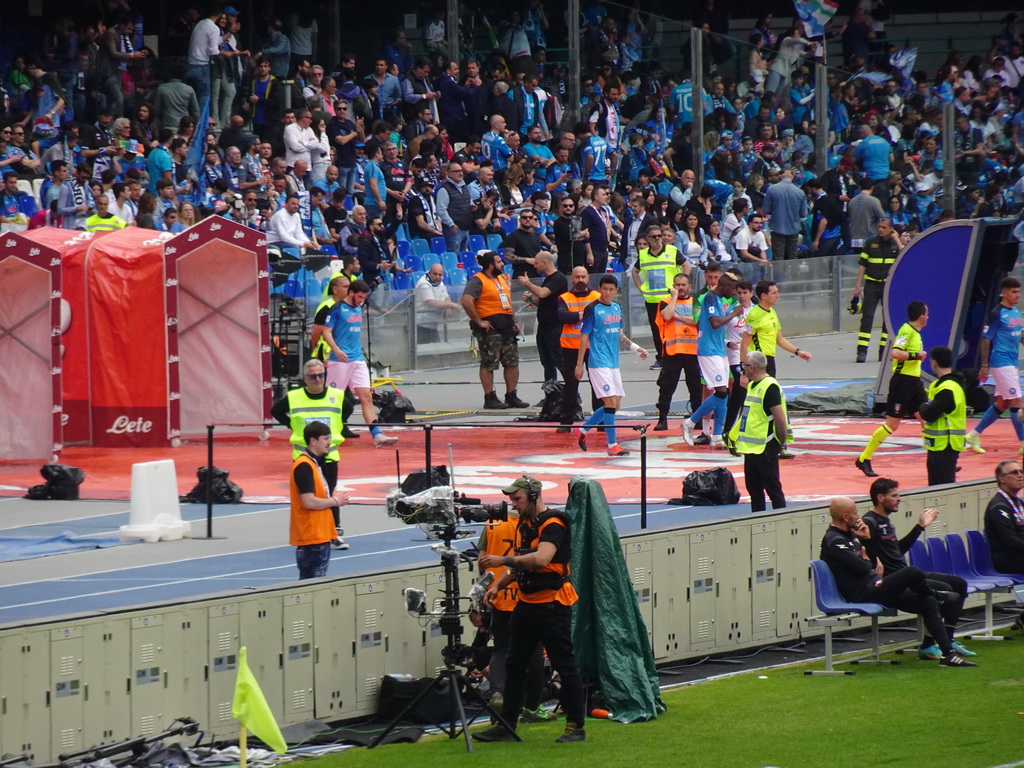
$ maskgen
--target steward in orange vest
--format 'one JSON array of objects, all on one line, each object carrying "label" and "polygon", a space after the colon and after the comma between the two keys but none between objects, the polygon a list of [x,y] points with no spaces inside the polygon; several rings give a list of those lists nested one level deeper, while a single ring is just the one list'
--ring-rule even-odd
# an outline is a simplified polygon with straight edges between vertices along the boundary
[{"label": "steward in orange vest", "polygon": [[659,394],[657,405],[659,418],[653,431],[664,431],[668,429],[667,419],[673,397],[681,375],[685,375],[691,411],[702,402],[702,390],[701,377],[697,356],[697,326],[693,314],[693,299],[689,296],[690,282],[687,276],[682,273],[675,275],[668,300],[659,302],[656,320],[664,346],[661,351],[662,365],[658,380]]},{"label": "steward in orange vest", "polygon": [[[558,304],[558,318],[563,324],[560,341],[562,352],[562,363],[561,368],[564,384],[559,432],[567,432],[573,423],[577,410],[579,383],[575,376],[575,370],[580,343],[583,312],[587,305],[598,299],[599,292],[590,288],[588,268],[578,265],[571,271],[571,290],[561,295]],[[601,404],[591,391],[593,410],[596,410]]]}]

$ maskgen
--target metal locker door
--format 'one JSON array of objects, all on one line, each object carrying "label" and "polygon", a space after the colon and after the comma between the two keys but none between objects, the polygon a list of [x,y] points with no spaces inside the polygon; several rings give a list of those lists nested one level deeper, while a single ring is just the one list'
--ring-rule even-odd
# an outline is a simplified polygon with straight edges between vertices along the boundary
[{"label": "metal locker door", "polygon": [[282,601],[285,597],[278,592],[254,597],[238,603],[239,648],[246,646],[248,665],[259,683],[266,699],[277,718],[286,710],[283,661],[283,618]]},{"label": "metal locker door", "polygon": [[653,541],[652,561],[653,577],[653,611],[654,615],[653,646],[655,659],[659,661],[679,657],[689,648],[690,639],[689,626],[689,604],[687,600],[687,583],[689,579],[689,554],[688,539],[685,534],[666,534]]},{"label": "metal locker door", "polygon": [[314,663],[313,601],[311,592],[284,595],[282,600],[284,637],[284,712],[283,723],[288,724],[307,721],[314,716]]},{"label": "metal locker door", "polygon": [[210,700],[207,690],[208,667],[209,655],[199,650],[208,648],[210,635],[208,629],[208,607],[200,605],[182,605],[166,614],[164,620],[164,663],[167,673],[167,687],[165,691],[165,710],[172,718],[187,714],[205,724],[209,722],[208,709]]},{"label": "metal locker door", "polygon": [[717,531],[716,582],[716,603],[715,616],[717,645],[724,649],[741,644],[749,639],[751,627],[751,594],[749,578],[750,568],[750,524]]},{"label": "metal locker door", "polygon": [[215,736],[223,736],[237,732],[237,722],[230,716],[236,682],[239,644],[239,606],[233,603],[226,603],[207,608],[208,646],[207,683],[209,707],[209,729]]},{"label": "metal locker door", "polygon": [[369,581],[355,584],[356,620],[356,643],[357,705],[359,709],[376,707],[381,677],[386,673],[386,654],[384,620],[386,605],[386,597],[383,581]]},{"label": "metal locker door", "polygon": [[777,592],[776,603],[776,628],[778,639],[797,639],[802,635],[801,620],[811,613],[807,612],[813,604],[813,592],[809,574],[810,570],[809,561],[817,558],[820,539],[812,542],[810,533],[818,513],[794,513],[777,524],[776,535]]},{"label": "metal locker door", "polygon": [[776,638],[778,584],[777,579],[777,522],[752,522],[751,528],[750,564],[751,592],[751,634],[749,640],[767,640]]},{"label": "metal locker door", "polygon": [[622,543],[627,568],[630,575],[631,583],[639,605],[641,615],[644,621],[648,638],[648,642],[653,644],[654,613],[653,606],[653,546],[650,540],[631,539]]},{"label": "metal locker door", "polygon": [[355,589],[353,585],[334,582],[329,588],[317,590],[314,594],[315,689],[315,716],[322,720],[335,720],[355,714],[358,710],[357,706],[356,657],[358,640],[355,629]]},{"label": "metal locker door", "polygon": [[82,674],[83,670],[83,632],[81,625],[50,630],[50,679],[51,740],[54,750],[59,754],[79,751],[88,746],[84,742],[84,694]]},{"label": "metal locker door", "polygon": [[689,535],[689,578],[687,587],[690,611],[690,650],[700,650],[712,648],[715,643],[716,599],[715,564],[715,555],[716,531],[706,531]]},{"label": "metal locker door", "polygon": [[401,578],[386,579],[383,583],[384,595],[382,601],[382,614],[380,618],[384,631],[386,660],[385,673],[410,673],[416,675],[431,675],[436,659],[427,659],[422,620],[410,616],[406,610],[403,589],[407,586],[423,589],[425,585],[425,574],[422,570],[405,573]]},{"label": "metal locker door", "polygon": [[52,695],[49,688],[50,672],[50,640],[48,631],[22,632],[16,631],[0,635],[0,670],[3,682],[0,688],[0,754],[27,754],[37,763],[56,762],[56,751],[51,752],[49,701]]},{"label": "metal locker door", "polygon": [[83,636],[85,667],[83,672],[84,726],[83,742],[89,746],[122,740],[138,734],[132,723],[132,667],[130,649],[130,619],[124,618],[97,621],[83,625]]},{"label": "metal locker door", "polygon": [[163,617],[158,614],[131,618],[130,623],[131,634],[130,643],[131,691],[131,713],[132,735],[149,736],[165,729],[176,715],[167,711],[164,699],[167,669],[164,652]]}]

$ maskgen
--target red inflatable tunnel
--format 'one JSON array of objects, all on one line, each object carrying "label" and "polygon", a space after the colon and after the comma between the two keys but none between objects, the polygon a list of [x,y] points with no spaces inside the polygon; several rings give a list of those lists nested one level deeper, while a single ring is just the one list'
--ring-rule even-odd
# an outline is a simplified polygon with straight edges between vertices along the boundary
[{"label": "red inflatable tunnel", "polygon": [[60,334],[61,322],[61,287],[60,254],[55,250],[35,242],[19,234],[0,234],[0,380],[0,459],[51,459],[62,447]]}]

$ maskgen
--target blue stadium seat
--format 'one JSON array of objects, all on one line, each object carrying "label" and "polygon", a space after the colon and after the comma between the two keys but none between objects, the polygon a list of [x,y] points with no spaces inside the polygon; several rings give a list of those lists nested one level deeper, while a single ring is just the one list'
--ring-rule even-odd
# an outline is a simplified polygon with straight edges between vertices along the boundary
[{"label": "blue stadium seat", "polygon": [[660,181],[657,186],[658,193],[668,197],[673,187],[672,181]]},{"label": "blue stadium seat", "polygon": [[517,217],[513,217],[502,221],[501,223],[504,230],[506,234],[510,234],[515,231],[518,227],[518,221]]},{"label": "blue stadium seat", "polygon": [[352,195],[347,195],[343,203],[343,208],[350,212],[353,208],[355,203]]},{"label": "blue stadium seat", "polygon": [[430,249],[436,254],[443,254],[446,250],[446,245],[444,237],[434,237],[430,239]]},{"label": "blue stadium seat", "polygon": [[423,262],[424,271],[427,271],[434,264],[442,263],[441,256],[435,253],[429,253],[424,255],[422,260]]},{"label": "blue stadium seat", "polygon": [[502,235],[494,234],[488,234],[486,240],[488,250],[496,250],[502,247],[503,241]]},{"label": "blue stadium seat", "polygon": [[[947,533],[944,537],[951,564],[954,569],[950,572],[970,582],[977,584],[979,591],[994,589],[998,587],[1008,587],[1013,585],[1013,580],[1008,577],[985,576],[976,571],[969,559],[966,545],[959,533]],[[980,586],[986,583],[990,586]]]},{"label": "blue stadium seat", "polygon": [[459,265],[458,257],[453,252],[443,252],[441,255],[441,263],[446,272],[462,271]]},{"label": "blue stadium seat", "polygon": [[396,238],[399,243],[403,241],[408,242],[411,240],[407,223],[403,222],[396,228]]},{"label": "blue stadium seat", "polygon": [[418,254],[410,252],[407,257],[403,258],[403,268],[412,268],[414,272],[421,272],[425,271],[423,263],[423,258]]},{"label": "blue stadium seat", "polygon": [[397,239],[396,244],[400,260],[404,263],[411,253],[411,246],[409,242],[405,240]]},{"label": "blue stadium seat", "polygon": [[932,560],[924,541],[920,539],[913,542],[909,550],[909,561],[911,565],[925,572],[935,572],[933,565]]},{"label": "blue stadium seat", "polygon": [[469,257],[464,259],[463,263],[463,267],[468,277],[471,277],[475,274],[479,273],[481,269],[475,257]]},{"label": "blue stadium seat", "polygon": [[19,195],[18,200],[20,211],[27,216],[30,217],[39,211],[39,206],[35,197],[29,194]]},{"label": "blue stadium seat", "polygon": [[446,279],[450,274],[450,285],[465,285],[468,279],[467,272],[461,268],[456,268],[450,272],[446,272]]},{"label": "blue stadium seat", "polygon": [[287,280],[278,292],[283,294],[291,298],[305,298],[305,292],[303,284],[297,280]]},{"label": "blue stadium seat", "polygon": [[478,252],[487,248],[484,238],[480,235],[473,234],[468,236],[468,250],[475,255]]},{"label": "blue stadium seat", "polygon": [[[945,539],[942,537],[936,536],[927,538],[927,547],[932,560],[933,572],[953,574],[956,573],[951,562],[949,553]],[[966,580],[967,582],[967,589],[969,594],[979,591],[978,585]],[[989,588],[995,585],[989,584]]]},{"label": "blue stadium seat", "polygon": [[[895,615],[895,610],[876,603],[850,603],[840,594],[833,575],[827,564],[821,560],[811,560],[811,566],[815,602],[822,615],[806,617],[809,624],[823,626],[825,630],[825,670],[807,670],[805,675],[853,675],[853,671],[839,671],[834,669],[832,629],[836,626],[846,627],[851,626],[853,620],[862,616],[870,616],[872,624],[872,662],[898,664],[898,661],[882,662],[879,657],[878,626],[878,615]],[[862,659],[852,663],[863,663],[868,660]]]},{"label": "blue stadium seat", "polygon": [[431,253],[430,245],[428,241],[421,238],[416,238],[411,240],[412,248],[412,252],[424,258]]},{"label": "blue stadium seat", "polygon": [[392,288],[395,290],[410,290],[414,288],[414,282],[411,275],[412,274],[401,272],[393,274]]},{"label": "blue stadium seat", "polygon": [[976,572],[985,577],[1000,576],[1010,578],[1016,584],[1024,583],[1024,574],[999,572],[995,570],[991,557],[991,551],[983,533],[977,530],[970,530],[966,532],[971,562]]}]

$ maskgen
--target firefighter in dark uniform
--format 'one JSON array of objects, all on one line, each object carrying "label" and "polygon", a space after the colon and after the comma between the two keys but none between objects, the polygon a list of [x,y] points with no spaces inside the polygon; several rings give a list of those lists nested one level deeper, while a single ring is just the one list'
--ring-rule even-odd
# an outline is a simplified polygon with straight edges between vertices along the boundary
[{"label": "firefighter in dark uniform", "polygon": [[958,653],[947,633],[940,610],[940,602],[959,600],[959,595],[943,591],[936,592],[928,585],[925,573],[916,567],[908,566],[891,575],[884,575],[884,566],[880,563],[873,565],[859,539],[870,536],[868,528],[858,514],[855,503],[847,497],[832,498],[829,509],[831,522],[824,535],[821,545],[820,557],[828,566],[833,575],[838,589],[843,598],[850,602],[875,603],[922,616],[927,633],[933,637],[941,650],[940,665],[952,667],[971,667],[978,666]]},{"label": "firefighter in dark uniform", "polygon": [[[862,317],[858,336],[856,362],[862,363],[866,361],[876,309],[881,302],[886,281],[891,267],[899,253],[900,243],[889,219],[883,217],[878,224],[878,235],[867,240],[859,259],[854,296],[862,299]],[[888,338],[883,316],[883,325],[879,345],[879,360],[881,360]]]},{"label": "firefighter in dark uniform", "polygon": [[[515,729],[525,698],[528,665],[538,642],[543,644],[553,667],[559,674],[562,685],[562,704],[568,721],[565,731],[556,741],[560,743],[585,741],[585,699],[572,645],[572,605],[579,599],[568,577],[571,552],[570,521],[564,512],[546,507],[541,496],[541,482],[525,475],[501,490],[521,516],[516,535],[515,555],[481,555],[479,565],[483,568],[503,567],[507,569],[489,589],[483,601],[490,606],[509,583],[518,581],[520,598],[512,613],[511,634],[506,667],[506,684],[503,718]],[[478,741],[512,741],[516,738],[500,724],[473,735]]]}]

